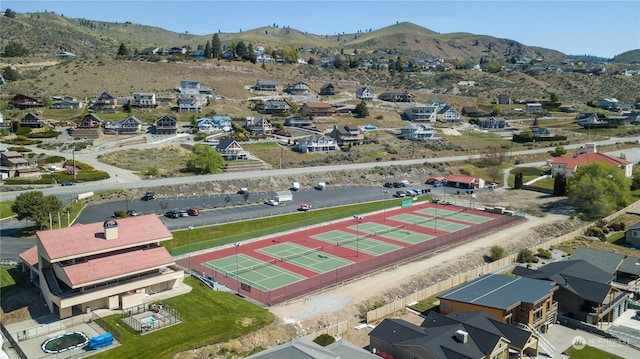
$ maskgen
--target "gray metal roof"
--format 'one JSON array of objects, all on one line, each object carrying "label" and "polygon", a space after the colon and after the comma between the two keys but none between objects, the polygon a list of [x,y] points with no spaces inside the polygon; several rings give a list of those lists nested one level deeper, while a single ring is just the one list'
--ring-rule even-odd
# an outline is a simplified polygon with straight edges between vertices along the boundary
[{"label": "gray metal roof", "polygon": [[516,306],[523,302],[528,303],[536,303],[552,294],[557,287],[554,282],[495,274],[487,274],[451,290],[439,296],[437,298],[475,304],[482,306],[507,310]]},{"label": "gray metal roof", "polygon": [[622,254],[613,252],[603,251],[586,247],[578,247],[573,253],[570,258],[570,260],[577,260],[581,259],[586,261],[601,269],[606,272],[611,274],[615,273],[625,256]]},{"label": "gray metal roof", "polygon": [[618,269],[619,272],[637,275],[640,275],[640,258],[634,257],[630,257],[631,256],[624,258],[624,259]]}]

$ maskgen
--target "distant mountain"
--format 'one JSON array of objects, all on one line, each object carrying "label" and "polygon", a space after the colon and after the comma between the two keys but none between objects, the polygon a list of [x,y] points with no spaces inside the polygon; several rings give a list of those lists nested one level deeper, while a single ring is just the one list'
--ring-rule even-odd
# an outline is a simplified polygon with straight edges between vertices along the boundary
[{"label": "distant mountain", "polygon": [[[218,33],[222,43],[230,46],[235,40],[267,48],[281,48],[285,46],[330,49],[345,53],[365,53],[379,50],[404,56],[440,58],[475,63],[486,61],[528,58],[532,59],[541,58],[548,64],[559,63],[569,56],[555,50],[524,45],[514,40],[467,33],[457,33],[441,34],[412,23],[403,22],[379,29],[372,29],[353,34],[317,35],[299,31],[295,29],[278,27],[263,27],[235,33]],[[1,22],[0,47],[11,41],[17,41],[30,50],[31,56],[52,56],[60,51],[68,51],[83,57],[114,56],[120,44],[124,43],[131,50],[152,47],[170,48],[176,46],[192,49],[204,46],[207,40],[211,40],[213,34],[203,36],[172,32],[161,28],[128,22],[114,23],[64,17],[57,14],[44,12],[19,14],[14,18],[3,17]],[[616,57],[615,62],[640,62],[639,52],[630,51]]]},{"label": "distant mountain", "polygon": [[617,55],[613,58],[613,62],[615,63],[628,64],[640,64],[640,49],[636,49],[634,50],[628,51],[621,54]]}]

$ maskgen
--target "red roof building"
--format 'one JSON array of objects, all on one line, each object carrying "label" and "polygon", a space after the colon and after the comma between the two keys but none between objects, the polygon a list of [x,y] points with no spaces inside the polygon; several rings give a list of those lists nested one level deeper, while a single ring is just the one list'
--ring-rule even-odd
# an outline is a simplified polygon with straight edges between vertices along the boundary
[{"label": "red roof building", "polygon": [[184,273],[175,263],[174,259],[165,248],[160,246],[160,242],[172,239],[172,234],[156,215],[146,215],[107,221],[37,232],[37,242],[35,246],[20,254],[22,269],[29,274],[31,279],[40,289],[51,312],[59,314],[61,319],[97,308],[123,309],[142,304],[146,295],[175,288],[182,283]]},{"label": "red roof building", "polygon": [[573,157],[556,157],[551,163],[551,176],[554,177],[560,174],[564,175],[566,177],[571,177],[576,171],[580,165],[590,164],[596,162],[606,163],[624,169],[626,177],[631,178],[633,167],[633,163],[624,159],[597,152],[595,144],[588,144]]}]

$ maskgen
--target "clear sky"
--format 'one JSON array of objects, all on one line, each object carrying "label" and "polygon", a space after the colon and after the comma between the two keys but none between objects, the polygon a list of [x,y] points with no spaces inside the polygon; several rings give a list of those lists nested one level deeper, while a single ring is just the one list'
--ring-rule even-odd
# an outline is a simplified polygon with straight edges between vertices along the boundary
[{"label": "clear sky", "polygon": [[232,33],[275,24],[281,27],[286,26],[305,32],[321,35],[331,35],[341,33],[354,33],[360,30],[377,29],[400,22],[407,21],[440,33],[465,32],[515,40],[525,45],[549,48],[573,55],[589,54],[609,58],[626,51],[640,48],[640,0],[585,1],[571,0],[497,0],[493,1],[429,0],[398,1],[388,0],[347,0],[343,1],[293,0],[283,1],[271,0],[237,1],[203,0],[52,0],[43,1],[21,0],[0,0],[0,7],[4,10],[8,8],[19,13],[51,11],[68,17],[113,22],[130,22],[161,27],[172,31],[203,35],[219,32]]}]

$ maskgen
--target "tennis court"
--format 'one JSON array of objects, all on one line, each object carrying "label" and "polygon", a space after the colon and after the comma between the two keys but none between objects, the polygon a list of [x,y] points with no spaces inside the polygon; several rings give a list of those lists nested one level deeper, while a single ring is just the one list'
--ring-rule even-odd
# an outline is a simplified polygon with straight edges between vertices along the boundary
[{"label": "tennis court", "polygon": [[428,228],[449,232],[454,232],[471,226],[452,222],[446,220],[441,217],[436,218],[436,217],[427,218],[425,217],[412,214],[406,213],[390,217],[390,219],[396,221]]},{"label": "tennis court", "polygon": [[487,216],[477,215],[471,214],[467,212],[456,211],[446,210],[438,208],[438,209],[430,207],[431,208],[422,209],[415,212],[418,213],[427,215],[435,217],[444,217],[460,221],[476,224],[480,224],[492,220],[492,218]]},{"label": "tennis court", "polygon": [[206,267],[213,269],[230,277],[237,279],[242,282],[250,284],[255,287],[264,291],[268,291],[288,285],[307,278],[279,267],[275,265],[276,260],[265,262],[243,254],[239,254],[235,256],[230,256],[223,258],[202,263]]},{"label": "tennis court", "polygon": [[368,238],[359,234],[350,233],[337,230],[333,230],[331,231],[313,235],[312,238],[354,250],[356,253],[361,252],[376,256],[377,256],[394,251],[403,247],[397,245]]},{"label": "tennis court", "polygon": [[293,243],[287,242],[258,249],[257,251],[272,257],[281,262],[288,262],[311,270],[318,273],[323,273],[352,264],[352,261],[337,257],[323,252],[323,247],[310,248]]},{"label": "tennis court", "polygon": [[355,226],[348,227],[349,229],[356,230],[367,233],[369,237],[376,236],[398,241],[411,244],[418,243],[432,239],[434,236],[404,229],[404,225],[396,226],[394,227],[372,222],[369,222]]}]

